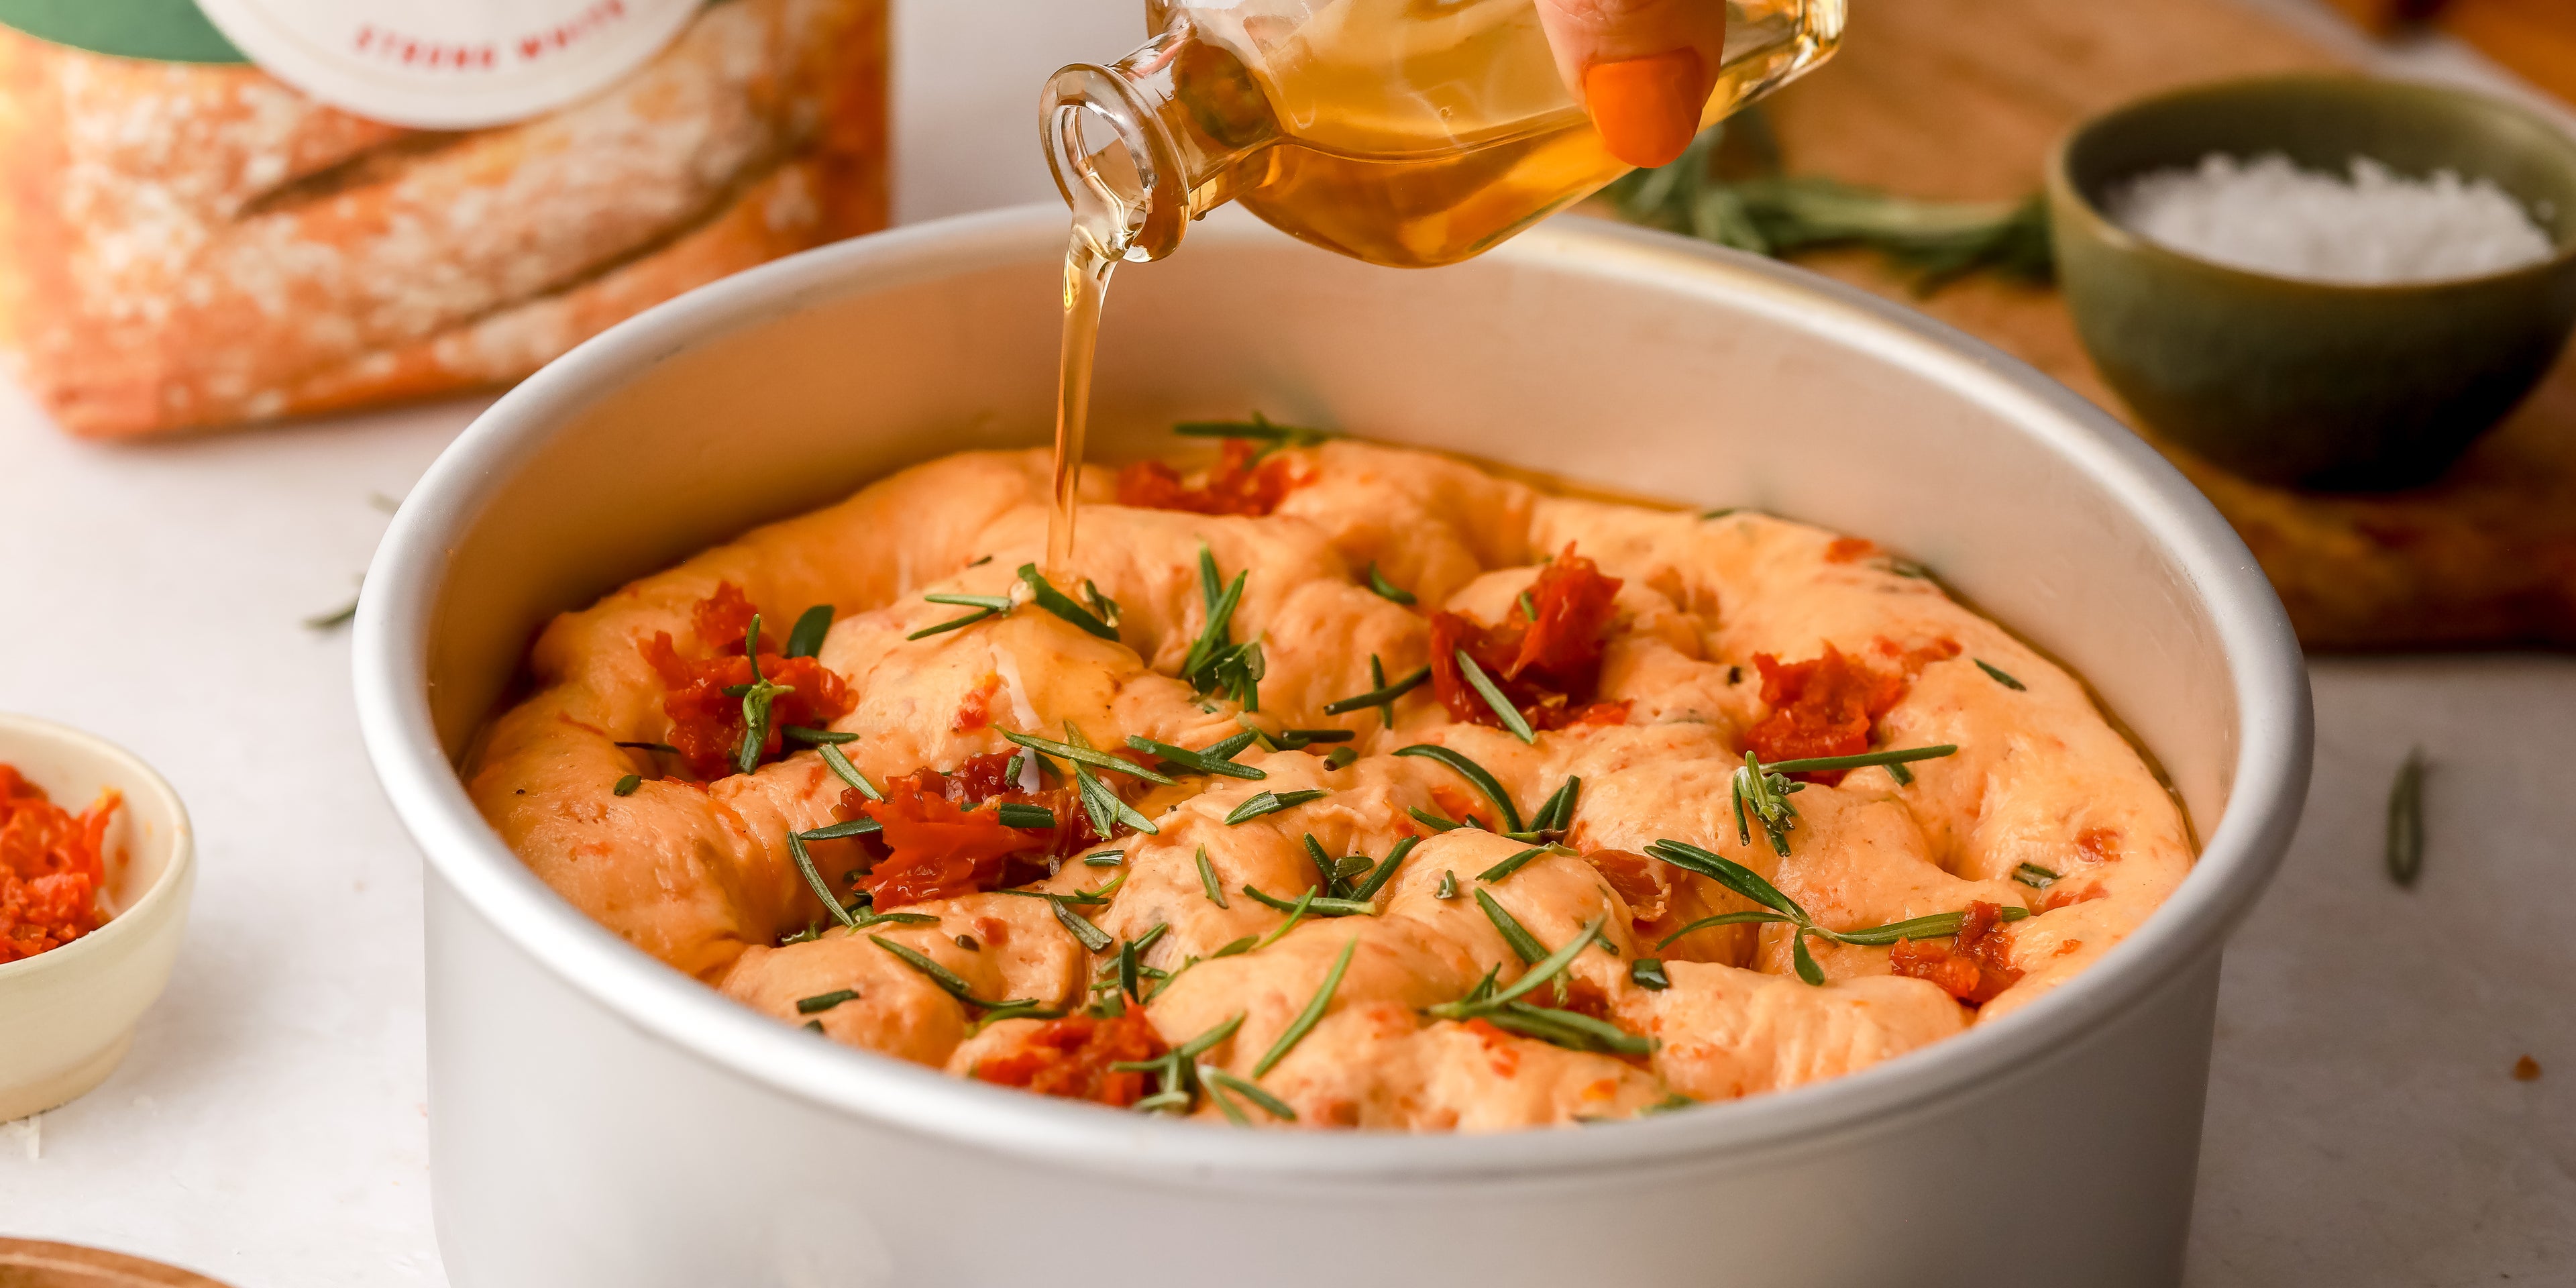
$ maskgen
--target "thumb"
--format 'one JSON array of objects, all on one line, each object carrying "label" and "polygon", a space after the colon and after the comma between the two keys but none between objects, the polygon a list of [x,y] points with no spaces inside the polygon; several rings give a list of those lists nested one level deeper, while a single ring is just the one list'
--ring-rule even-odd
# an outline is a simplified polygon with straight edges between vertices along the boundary
[{"label": "thumb", "polygon": [[1723,51],[1726,17],[1725,0],[1536,0],[1541,22],[1565,82],[1587,109],[1609,152],[1620,161],[1639,167],[1661,166],[1678,157],[1698,130],[1700,114],[1714,86]]}]

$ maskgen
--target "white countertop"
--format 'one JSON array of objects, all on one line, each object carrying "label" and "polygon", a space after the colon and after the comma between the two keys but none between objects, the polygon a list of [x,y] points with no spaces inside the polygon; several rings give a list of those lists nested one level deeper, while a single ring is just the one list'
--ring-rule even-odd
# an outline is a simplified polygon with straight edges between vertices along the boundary
[{"label": "white countertop", "polygon": [[[370,496],[398,497],[482,404],[473,399],[133,449],[74,443],[0,388],[0,708],[66,720],[125,744],[168,775],[194,814],[203,858],[193,922],[177,975],[120,1071],[83,1101],[0,1130],[0,1235],[71,1240],[157,1257],[252,1287],[440,1284],[426,1175],[418,860],[373,783],[350,710],[347,636],[301,625],[347,601],[387,519]],[[2189,1282],[2207,1287],[2544,1283],[2576,1266],[2576,887],[2576,658],[2492,657],[2319,662],[2314,668],[2320,740],[2306,823],[2279,880],[2227,956]],[[897,24],[901,214],[913,219],[1049,194],[1026,106],[1042,76],[1064,60],[1122,53],[1142,30],[1134,0],[986,0],[1007,5],[963,69],[918,22]],[[2417,743],[2431,754],[2429,855],[2418,887],[2398,891],[2380,871],[2384,798],[2396,764]],[[2426,55],[2445,75],[2483,74],[2439,48]],[[2547,1071],[2531,1083],[2508,1074],[2526,1053]]]}]

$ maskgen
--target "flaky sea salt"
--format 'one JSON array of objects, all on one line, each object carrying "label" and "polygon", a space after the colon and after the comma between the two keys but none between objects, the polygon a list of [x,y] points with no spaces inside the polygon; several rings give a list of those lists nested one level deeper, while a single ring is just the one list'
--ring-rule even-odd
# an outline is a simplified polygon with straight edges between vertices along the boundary
[{"label": "flaky sea salt", "polygon": [[2109,214],[2121,225],[2155,242],[2197,258],[2268,275],[2347,284],[2387,284],[2482,276],[2545,259],[2554,252],[2550,238],[2515,200],[2487,179],[2467,181],[2447,169],[2420,180],[2398,175],[2376,160],[2355,156],[2348,177],[2299,169],[2283,154],[2268,154],[2246,161],[2213,152],[2195,168],[2155,171],[2130,180],[2109,194]]}]

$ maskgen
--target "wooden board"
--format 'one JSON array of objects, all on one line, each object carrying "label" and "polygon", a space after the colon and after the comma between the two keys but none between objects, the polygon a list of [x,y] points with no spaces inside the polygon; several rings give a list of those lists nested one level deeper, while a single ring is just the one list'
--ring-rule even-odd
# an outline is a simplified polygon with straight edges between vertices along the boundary
[{"label": "wooden board", "polygon": [[[1924,197],[2009,200],[2035,190],[2051,143],[2076,122],[2139,95],[2200,80],[2338,65],[2326,54],[2230,0],[2162,0],[2147,4],[2070,0],[1854,0],[1848,38],[1834,61],[1776,98],[1771,115],[1789,167]],[[2280,591],[2304,642],[2314,649],[2462,648],[2536,644],[2576,648],[2576,361],[2564,360],[2529,401],[2436,486],[2381,496],[2315,496],[2249,483],[2163,443],[2156,443],[2235,524]],[[1804,257],[1803,264],[1906,303],[1996,343],[2133,423],[2090,365],[2056,292],[1979,278],[1919,301],[1871,256],[1855,253]]]},{"label": "wooden board", "polygon": [[68,1244],[0,1238],[0,1288],[228,1288],[216,1280],[136,1257]]}]

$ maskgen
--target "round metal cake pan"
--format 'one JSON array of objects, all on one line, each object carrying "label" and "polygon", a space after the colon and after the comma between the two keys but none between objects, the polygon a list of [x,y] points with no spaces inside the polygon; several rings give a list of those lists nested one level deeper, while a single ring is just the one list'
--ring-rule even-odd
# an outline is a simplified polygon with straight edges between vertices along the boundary
[{"label": "round metal cake pan", "polygon": [[2196,869],[2164,908],[2085,975],[2005,1020],[1838,1080],[1630,1123],[1475,1137],[1226,1131],[1028,1096],[828,1044],[733,1004],[596,927],[531,875],[475,813],[454,768],[546,619],[752,525],[827,501],[902,465],[963,448],[1037,445],[1051,426],[1063,212],[1031,207],[923,225],[798,255],[671,301],[580,347],[498,401],[439,460],[403,506],[369,576],[357,626],[356,691],[369,749],[388,794],[428,859],[427,965],[434,1197],[445,1266],[465,1288],[1102,1284],[1337,1284],[2154,1285],[2176,1280],[2188,1223],[2221,949],[2288,844],[2308,780],[2310,713],[2302,660],[2281,608],[2242,543],[2182,477],[2106,415],[2012,358],[1918,315],[1776,263],[1585,220],[1558,220],[1466,265],[1417,274],[1347,262],[1222,214],[1168,262],[1125,268],[1113,286],[1096,388],[1094,459],[1159,451],[1171,420],[1260,411],[1700,505],[1752,506],[1864,536],[1931,565],[1952,587],[2086,676],[2168,772],[2205,845]]}]

